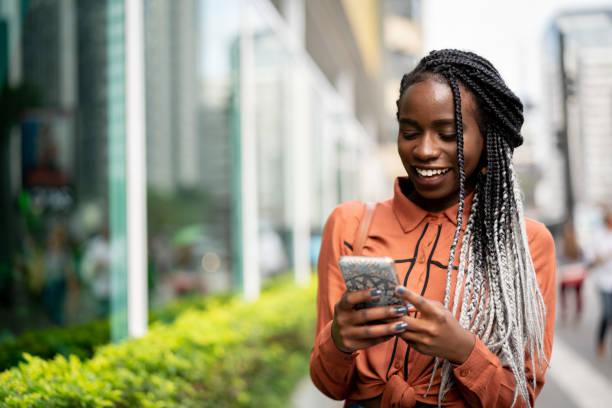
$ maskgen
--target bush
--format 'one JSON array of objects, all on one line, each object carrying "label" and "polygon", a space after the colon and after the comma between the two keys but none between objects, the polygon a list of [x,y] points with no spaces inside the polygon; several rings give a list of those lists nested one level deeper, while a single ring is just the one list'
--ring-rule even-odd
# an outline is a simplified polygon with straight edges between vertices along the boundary
[{"label": "bush", "polygon": [[96,346],[108,343],[110,338],[108,319],[66,328],[54,328],[28,331],[16,338],[9,338],[0,342],[0,372],[16,365],[24,359],[23,354],[27,353],[48,360],[58,354],[66,356],[75,355],[82,359],[91,357]]},{"label": "bush", "polygon": [[[0,340],[0,372],[16,365],[24,360],[24,352],[44,359],[50,359],[60,354],[66,357],[73,354],[81,359],[90,358],[98,346],[110,343],[110,325],[108,319],[102,319],[83,324],[66,327],[57,327],[27,331],[17,337],[9,337]],[[149,323],[159,322],[170,323],[182,312],[189,309],[205,310],[209,304],[219,305],[230,300],[232,295],[224,294],[205,297],[200,294],[177,299],[163,306],[153,309],[149,314]]]},{"label": "bush", "polygon": [[244,407],[251,406],[284,407],[297,381],[307,373],[309,351],[312,345],[315,314],[315,283],[306,288],[297,288],[288,283],[279,283],[272,289],[265,291],[257,301],[250,303],[235,299],[225,299],[214,304],[208,304],[206,310],[189,310],[183,313],[171,324],[154,323],[145,337],[99,348],[92,359],[84,361],[75,356],[66,357],[58,356],[49,362],[26,354],[27,362],[0,374],[0,399],[6,407],[167,407],[171,406],[192,407]]}]

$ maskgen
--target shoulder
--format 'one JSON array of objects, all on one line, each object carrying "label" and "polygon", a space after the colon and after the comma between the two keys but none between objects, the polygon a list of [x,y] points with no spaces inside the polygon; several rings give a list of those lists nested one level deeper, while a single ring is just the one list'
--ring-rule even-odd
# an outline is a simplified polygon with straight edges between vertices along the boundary
[{"label": "shoulder", "polygon": [[[323,241],[330,240],[334,242],[341,242],[354,235],[358,227],[364,212],[365,204],[359,201],[348,201],[340,204],[333,209],[326,222],[323,232]],[[348,240],[352,242],[352,238]]]},{"label": "shoulder", "polygon": [[358,201],[349,201],[340,204],[334,208],[329,217],[329,219],[338,222],[359,222],[363,214],[365,207],[365,203]]},{"label": "shoulder", "polygon": [[525,227],[530,251],[533,259],[534,258],[542,256],[554,256],[555,251],[554,240],[548,228],[542,223],[529,218],[525,218]]},{"label": "shoulder", "polygon": [[529,241],[534,240],[551,240],[553,239],[552,235],[546,226],[542,223],[533,219],[525,217],[525,228],[527,231],[527,237]]},{"label": "shoulder", "polygon": [[534,220],[530,218],[524,218],[525,226],[527,235],[529,242],[534,241],[553,241],[552,235],[546,226],[542,223],[538,221]]}]

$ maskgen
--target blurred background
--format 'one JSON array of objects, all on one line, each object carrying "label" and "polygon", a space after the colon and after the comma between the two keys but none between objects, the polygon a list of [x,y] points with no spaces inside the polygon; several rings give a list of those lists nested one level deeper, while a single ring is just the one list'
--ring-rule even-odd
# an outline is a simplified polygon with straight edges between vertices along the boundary
[{"label": "blurred background", "polygon": [[[603,212],[612,202],[612,37],[612,1],[554,1],[330,0],[1,0],[0,9],[0,345],[26,331],[75,325],[110,317],[113,341],[146,331],[147,310],[186,295],[235,291],[252,300],[270,277],[290,272],[300,284],[308,280],[317,257],[323,223],[336,204],[348,200],[381,200],[391,195],[394,177],[405,173],[396,153],[395,103],[401,79],[429,50],[450,47],[472,50],[490,59],[525,105],[524,145],[514,154],[528,216],[544,222],[560,242],[565,223],[572,220],[578,244],[587,251],[597,230],[603,228]],[[568,312],[559,314],[553,361],[540,406],[605,406],[612,398],[612,360],[596,349],[596,334],[601,305],[595,287],[587,275],[582,292],[582,314],[575,314],[573,292],[568,295]],[[126,14],[126,2],[139,5],[136,16]],[[304,398],[316,398],[305,386]]]}]

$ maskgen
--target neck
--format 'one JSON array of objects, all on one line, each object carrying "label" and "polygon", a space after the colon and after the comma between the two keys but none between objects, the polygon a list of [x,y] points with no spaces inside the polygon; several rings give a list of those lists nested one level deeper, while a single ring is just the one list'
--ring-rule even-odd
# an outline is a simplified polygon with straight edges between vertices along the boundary
[{"label": "neck", "polygon": [[[435,213],[443,211],[458,203],[459,199],[459,189],[453,195],[440,199],[428,199],[418,194],[411,183],[408,179],[402,180],[400,178],[400,187],[403,194],[415,204],[427,211]],[[475,180],[468,180],[465,186],[465,195],[467,196],[474,191],[476,184]]]}]

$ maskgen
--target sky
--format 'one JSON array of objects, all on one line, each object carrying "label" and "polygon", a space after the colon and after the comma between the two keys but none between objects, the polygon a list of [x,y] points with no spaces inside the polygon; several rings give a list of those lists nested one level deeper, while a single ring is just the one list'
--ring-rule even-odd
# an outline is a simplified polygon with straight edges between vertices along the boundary
[{"label": "sky", "polygon": [[489,59],[498,69],[510,87],[522,98],[526,97],[535,104],[543,99],[541,60],[544,51],[544,34],[551,25],[555,15],[564,10],[587,10],[591,8],[612,8],[612,0],[524,0],[502,1],[480,0],[423,0],[424,45],[425,51],[442,48],[459,48],[473,51]]}]

